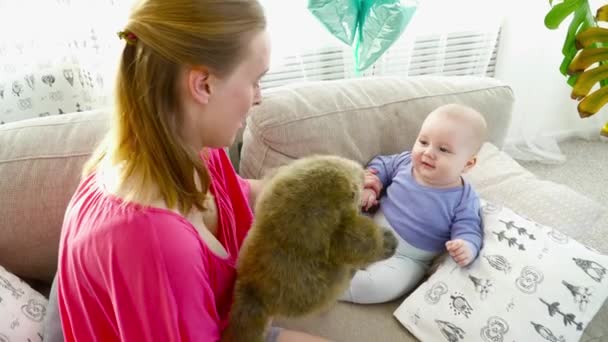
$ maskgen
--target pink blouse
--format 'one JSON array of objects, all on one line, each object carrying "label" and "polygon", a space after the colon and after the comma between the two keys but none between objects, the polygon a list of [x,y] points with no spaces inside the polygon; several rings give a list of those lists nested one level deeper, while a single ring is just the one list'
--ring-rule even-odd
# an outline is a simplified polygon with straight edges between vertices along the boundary
[{"label": "pink blouse", "polygon": [[252,223],[253,216],[248,203],[249,183],[236,174],[224,150],[214,148],[205,158],[212,181],[210,189],[215,198],[218,212],[218,239],[228,253],[228,258],[219,257],[207,246],[191,223],[172,211],[124,202],[103,190],[94,173],[83,180],[77,189],[66,211],[60,241],[58,275],[58,297],[59,309],[66,341],[218,341],[226,325],[232,299],[232,292],[235,279],[235,260],[243,240]]}]

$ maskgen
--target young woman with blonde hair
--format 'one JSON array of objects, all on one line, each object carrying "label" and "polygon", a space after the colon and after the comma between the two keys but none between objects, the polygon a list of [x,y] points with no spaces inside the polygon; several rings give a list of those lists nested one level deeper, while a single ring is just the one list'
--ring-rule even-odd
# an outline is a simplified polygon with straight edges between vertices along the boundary
[{"label": "young woman with blonde hair", "polygon": [[[85,167],[82,180],[68,206],[61,234],[56,291],[65,341],[218,341],[227,324],[235,275],[235,262],[240,246],[253,220],[251,207],[261,186],[257,181],[241,179],[234,171],[223,148],[232,144],[250,108],[261,101],[259,83],[269,64],[269,46],[263,10],[257,0],[145,0],[135,7],[125,28],[119,35],[125,40],[116,83],[116,103],[110,132]],[[322,341],[306,334],[272,328],[269,338],[281,341]]]}]

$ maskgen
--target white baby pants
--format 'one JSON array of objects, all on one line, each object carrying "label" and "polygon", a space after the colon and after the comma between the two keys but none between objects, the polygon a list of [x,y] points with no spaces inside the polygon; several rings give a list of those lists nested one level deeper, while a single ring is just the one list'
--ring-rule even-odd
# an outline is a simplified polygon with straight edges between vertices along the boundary
[{"label": "white baby pants", "polygon": [[[343,294],[340,300],[348,302],[363,304],[381,303],[393,300],[413,290],[421,280],[430,266],[433,259],[441,252],[432,252],[419,249],[411,245],[395,233],[398,243],[395,254],[388,259],[377,262],[363,269],[356,272],[349,287]],[[393,229],[387,221],[380,208],[374,216],[374,221],[381,226],[389,229]]]}]

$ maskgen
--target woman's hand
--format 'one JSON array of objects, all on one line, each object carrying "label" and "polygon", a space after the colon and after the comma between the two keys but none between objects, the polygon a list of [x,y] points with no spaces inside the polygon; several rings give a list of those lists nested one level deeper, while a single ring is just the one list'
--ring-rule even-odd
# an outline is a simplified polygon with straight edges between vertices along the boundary
[{"label": "woman's hand", "polygon": [[259,196],[259,195],[263,189],[264,185],[265,184],[263,180],[255,179],[247,179],[248,183],[249,181],[250,189],[249,196],[248,200],[252,210],[255,208],[256,201]]}]

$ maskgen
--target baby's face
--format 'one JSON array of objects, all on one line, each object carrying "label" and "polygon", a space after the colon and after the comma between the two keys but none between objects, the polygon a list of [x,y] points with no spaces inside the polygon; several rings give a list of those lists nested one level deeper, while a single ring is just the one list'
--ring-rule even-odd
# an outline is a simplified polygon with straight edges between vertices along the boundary
[{"label": "baby's face", "polygon": [[474,147],[475,141],[470,128],[465,123],[439,115],[431,115],[424,121],[412,151],[414,177],[420,183],[427,186],[444,188],[453,187],[461,185],[461,175],[474,165]]}]

